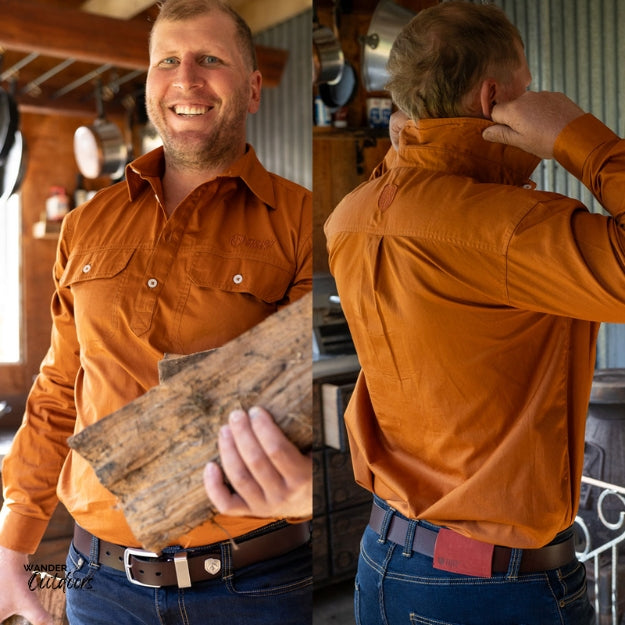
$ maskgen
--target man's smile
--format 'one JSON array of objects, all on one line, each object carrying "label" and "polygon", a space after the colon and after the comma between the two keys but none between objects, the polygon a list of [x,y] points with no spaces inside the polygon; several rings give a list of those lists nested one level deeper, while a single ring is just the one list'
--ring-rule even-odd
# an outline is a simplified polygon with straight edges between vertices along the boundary
[{"label": "man's smile", "polygon": [[170,108],[176,115],[184,117],[191,117],[204,115],[208,112],[213,108],[205,105],[188,105],[178,104],[171,107]]}]

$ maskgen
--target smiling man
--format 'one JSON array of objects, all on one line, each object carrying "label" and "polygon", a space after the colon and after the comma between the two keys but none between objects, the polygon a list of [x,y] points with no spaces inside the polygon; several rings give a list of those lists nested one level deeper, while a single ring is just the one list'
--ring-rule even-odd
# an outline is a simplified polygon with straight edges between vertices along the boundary
[{"label": "smiling man", "polygon": [[[25,555],[35,551],[59,498],[77,523],[67,563],[67,612],[71,625],[203,623],[236,625],[274,623],[304,625],[311,621],[311,556],[308,518],[312,508],[312,463],[288,442],[262,407],[234,412],[220,436],[221,466],[208,465],[205,488],[221,515],[184,535],[158,558],[142,552],[112,494],[102,487],[88,463],[67,448],[67,438],[140,396],[158,383],[158,363],[167,353],[186,354],[219,347],[309,291],[312,283],[312,220],[310,192],[265,170],[245,138],[246,117],[259,109],[262,83],[249,28],[228,6],[216,0],[166,0],[152,29],[146,95],[148,114],[163,139],[163,147],[140,157],[127,167],[125,181],[108,188],[65,218],[54,269],[53,326],[51,344],[29,398],[23,424],[3,467],[4,505],[0,514],[0,566],[3,590],[0,594],[0,620],[19,612],[36,625],[52,623],[29,589]],[[241,241],[267,241],[262,247],[241,245]]]},{"label": "smiling man", "polygon": [[[262,78],[257,68],[254,46],[246,38],[242,25],[235,21],[232,13],[219,12],[180,21],[174,16],[184,16],[187,7],[164,6],[151,36],[150,65],[146,88],[146,99],[149,118],[158,130],[165,147],[166,172],[165,177],[167,193],[186,186],[180,179],[191,181],[198,176],[202,180],[207,173],[217,175],[245,153],[245,125],[247,113],[256,113],[260,104]],[[204,47],[208,40],[211,47]],[[169,14],[175,19],[166,19]]]}]

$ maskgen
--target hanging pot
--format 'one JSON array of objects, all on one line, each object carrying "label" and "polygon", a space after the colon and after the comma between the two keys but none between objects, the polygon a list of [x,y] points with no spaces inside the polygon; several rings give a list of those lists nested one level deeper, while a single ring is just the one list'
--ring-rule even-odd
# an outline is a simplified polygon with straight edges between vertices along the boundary
[{"label": "hanging pot", "polygon": [[14,96],[17,80],[13,79],[10,93],[0,88],[0,203],[6,201],[11,195],[19,190],[25,174],[27,162],[27,152],[25,139],[19,129],[20,116]]},{"label": "hanging pot", "polygon": [[98,117],[91,126],[80,126],[74,133],[74,155],[80,173],[86,178],[92,179],[107,175],[114,179],[119,178],[123,173],[128,157],[128,149],[120,129],[115,123],[106,120],[103,109],[101,90],[99,83],[96,89],[96,100],[98,111]]},{"label": "hanging pot", "polygon": [[19,127],[19,113],[17,105],[12,95],[4,89],[0,88],[0,158],[5,158],[10,150],[14,140],[14,136]]},{"label": "hanging pot", "polygon": [[389,77],[386,66],[393,42],[403,27],[413,18],[416,13],[398,5],[390,0],[381,0],[374,11],[366,38],[364,36],[361,56],[362,80],[367,91],[379,91],[384,90]]},{"label": "hanging pot", "polygon": [[340,81],[344,64],[344,55],[339,41],[334,32],[330,29],[315,23],[313,30],[313,81],[317,84],[335,84]]},{"label": "hanging pot", "polygon": [[333,110],[337,109],[346,105],[351,99],[355,92],[357,83],[355,71],[351,64],[347,61],[345,61],[341,77],[339,81],[331,84],[326,83],[319,85],[319,94],[326,106]]}]

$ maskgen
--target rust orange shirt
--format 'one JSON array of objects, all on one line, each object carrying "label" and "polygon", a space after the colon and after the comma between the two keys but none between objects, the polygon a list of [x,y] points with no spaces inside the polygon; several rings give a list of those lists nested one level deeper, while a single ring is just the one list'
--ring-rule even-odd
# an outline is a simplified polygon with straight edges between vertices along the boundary
[{"label": "rust orange shirt", "polygon": [[599,321],[625,323],[625,142],[589,114],[570,124],[557,139],[556,158],[586,184],[612,216],[590,213],[579,201],[554,193],[537,191],[528,178],[539,161],[515,148],[484,142],[480,136],[488,121],[468,118],[425,120],[407,125],[397,155],[388,157],[385,166],[341,202],[325,224],[331,266],[362,369],[346,415],[356,480],[406,515],[449,527],[478,540],[520,548],[543,546],[575,521],[583,460],[586,409],[592,381]]},{"label": "rust orange shirt", "polygon": [[[67,447],[65,439],[133,400],[158,383],[157,363],[165,353],[187,354],[220,346],[312,289],[312,223],[311,194],[306,189],[264,170],[250,146],[245,155],[227,172],[193,190],[168,219],[159,202],[164,161],[161,148],[139,158],[127,168],[127,180],[98,193],[92,201],[71,212],[64,221],[54,269],[53,326],[51,344],[28,400],[24,421],[3,466],[5,504],[0,517],[0,541],[9,548],[32,552],[39,542],[59,496],[78,524],[103,539],[128,546],[138,546],[112,494],[100,484],[87,462]],[[215,524],[206,523],[183,537],[180,542],[184,547],[206,544],[228,538]],[[270,522],[255,518],[217,517],[218,522],[233,538]]]}]

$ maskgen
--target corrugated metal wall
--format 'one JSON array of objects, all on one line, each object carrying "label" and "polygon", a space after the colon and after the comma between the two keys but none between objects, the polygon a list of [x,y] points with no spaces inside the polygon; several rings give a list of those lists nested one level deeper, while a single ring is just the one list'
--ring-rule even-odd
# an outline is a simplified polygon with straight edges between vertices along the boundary
[{"label": "corrugated metal wall", "polygon": [[[525,43],[526,53],[533,78],[531,89],[538,90],[562,91],[582,107],[600,119],[620,136],[625,136],[625,20],[625,0],[495,0],[519,29]],[[602,210],[586,188],[554,161],[543,161],[534,178],[540,187],[580,199],[590,209],[597,212]],[[606,324],[602,327],[597,356],[597,367],[625,367],[625,325]]]},{"label": "corrugated metal wall", "polygon": [[280,85],[274,88],[267,88],[263,90],[260,110],[248,119],[248,140],[254,147],[261,161],[266,168],[312,190],[312,65],[311,61],[312,39],[312,9],[284,23],[258,34],[255,38],[257,44],[289,50],[289,57]]}]

